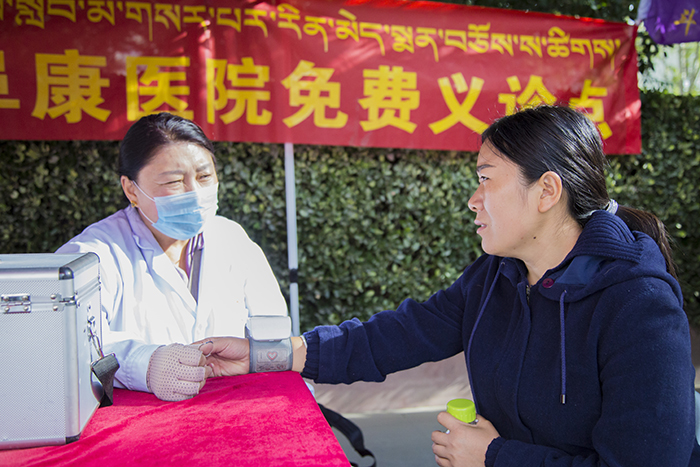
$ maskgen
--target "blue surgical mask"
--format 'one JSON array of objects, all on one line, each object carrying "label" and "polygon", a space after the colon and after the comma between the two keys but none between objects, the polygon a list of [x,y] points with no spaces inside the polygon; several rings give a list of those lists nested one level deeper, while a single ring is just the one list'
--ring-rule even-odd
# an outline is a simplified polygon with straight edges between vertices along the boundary
[{"label": "blue surgical mask", "polygon": [[218,183],[204,188],[179,194],[152,198],[147,194],[134,182],[134,184],[145,196],[154,201],[157,209],[158,219],[155,223],[148,218],[142,210],[140,211],[158,231],[176,240],[187,240],[202,232],[206,221],[215,215],[218,207]]}]

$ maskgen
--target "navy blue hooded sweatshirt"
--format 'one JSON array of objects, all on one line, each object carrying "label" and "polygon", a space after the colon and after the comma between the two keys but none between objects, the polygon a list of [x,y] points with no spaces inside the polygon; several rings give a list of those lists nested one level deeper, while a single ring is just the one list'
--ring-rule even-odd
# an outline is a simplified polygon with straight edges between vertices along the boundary
[{"label": "navy blue hooded sweatshirt", "polygon": [[689,328],[678,283],[668,274],[658,246],[645,234],[630,231],[621,219],[603,211],[595,211],[573,249],[560,265],[546,272],[536,285],[528,286],[526,267],[520,260],[483,255],[448,289],[439,291],[422,304],[408,298],[394,311],[382,311],[363,323],[355,318],[338,326],[320,326],[304,335],[308,344],[307,359],[303,375],[319,383],[350,383],[356,381],[383,381],[388,374],[464,352],[477,411],[492,423],[501,435],[488,446],[485,466],[599,466],[660,467],[700,465],[700,448],[695,440],[694,395],[694,370],[691,360]]}]

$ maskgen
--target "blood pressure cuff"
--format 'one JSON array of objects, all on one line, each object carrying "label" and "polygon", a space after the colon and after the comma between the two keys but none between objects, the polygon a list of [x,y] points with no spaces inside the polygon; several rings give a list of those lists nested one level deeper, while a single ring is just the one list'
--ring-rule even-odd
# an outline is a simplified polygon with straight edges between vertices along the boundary
[{"label": "blood pressure cuff", "polygon": [[245,331],[250,347],[250,373],[274,371],[287,371],[292,369],[293,357],[291,342],[291,320],[289,316],[252,316],[247,320]]}]

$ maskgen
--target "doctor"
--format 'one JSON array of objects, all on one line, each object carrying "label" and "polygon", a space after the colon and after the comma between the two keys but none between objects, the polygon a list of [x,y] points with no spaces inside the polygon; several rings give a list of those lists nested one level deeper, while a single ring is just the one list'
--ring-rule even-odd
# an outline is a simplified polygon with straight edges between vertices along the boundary
[{"label": "doctor", "polygon": [[239,224],[216,215],[218,182],[212,143],[194,122],[166,113],[143,117],[129,129],[120,146],[118,169],[124,193],[131,205],[88,227],[80,234],[58,249],[57,253],[95,252],[100,260],[102,322],[104,352],[114,352],[120,364],[115,380],[115,387],[151,392],[162,400],[182,400],[196,395],[205,383],[208,370],[203,356],[197,346],[182,345],[212,335],[243,336],[248,314],[287,315],[287,307],[275,277],[261,249],[251,240]]}]

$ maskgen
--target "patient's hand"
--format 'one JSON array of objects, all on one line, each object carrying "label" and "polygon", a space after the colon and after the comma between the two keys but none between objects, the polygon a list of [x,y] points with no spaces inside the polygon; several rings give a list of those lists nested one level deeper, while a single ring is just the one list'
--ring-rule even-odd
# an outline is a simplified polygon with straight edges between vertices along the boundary
[{"label": "patient's hand", "polygon": [[197,342],[192,345],[199,345],[199,348],[206,358],[206,365],[211,368],[212,372],[209,376],[227,376],[240,375],[249,373],[249,343],[247,339],[231,337],[212,337]]}]

